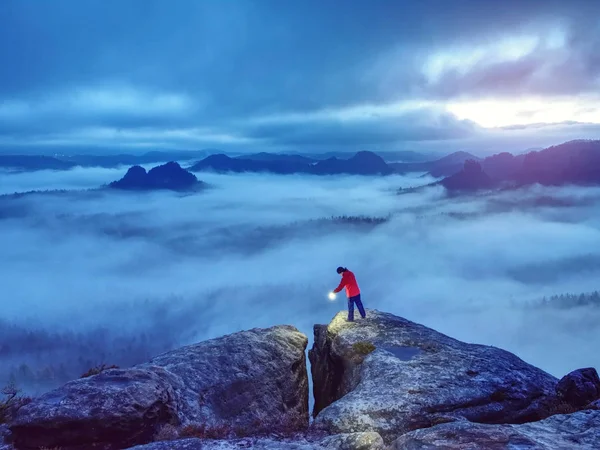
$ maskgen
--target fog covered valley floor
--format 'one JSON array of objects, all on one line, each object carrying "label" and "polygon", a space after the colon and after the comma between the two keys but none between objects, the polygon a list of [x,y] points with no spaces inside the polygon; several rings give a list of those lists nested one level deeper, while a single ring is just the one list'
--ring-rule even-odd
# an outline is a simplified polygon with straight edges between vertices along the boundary
[{"label": "fog covered valley floor", "polygon": [[312,339],[312,325],[325,322],[345,306],[343,297],[331,303],[326,295],[340,280],[334,270],[340,263],[356,272],[366,307],[387,311],[425,325],[460,340],[501,347],[559,378],[578,367],[600,366],[598,353],[600,309],[596,297],[600,268],[600,190],[595,188],[532,188],[488,196],[447,198],[440,187],[398,196],[398,188],[424,185],[434,180],[417,174],[404,177],[328,177],[201,174],[214,188],[193,195],[158,192],[140,194],[85,190],[122,177],[122,169],[76,169],[66,172],[2,174],[0,188],[4,194],[35,189],[67,189],[63,192],[0,197],[0,281],[3,287],[0,335],[0,378],[4,384],[12,381],[34,396],[83,374],[92,367],[103,363],[128,367],[180,346],[242,330],[284,323],[293,325]]}]

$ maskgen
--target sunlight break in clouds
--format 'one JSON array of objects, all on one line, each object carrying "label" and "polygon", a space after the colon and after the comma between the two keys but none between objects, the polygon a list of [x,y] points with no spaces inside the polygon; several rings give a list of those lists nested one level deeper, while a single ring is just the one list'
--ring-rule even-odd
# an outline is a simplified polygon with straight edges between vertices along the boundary
[{"label": "sunlight break in clouds", "polygon": [[[532,58],[534,65],[532,79],[535,80],[535,75],[545,73],[548,69],[564,60],[568,51],[565,47],[567,40],[567,34],[563,27],[549,26],[549,31],[519,36],[505,36],[496,40],[475,44],[466,44],[453,48],[446,48],[428,57],[423,67],[423,73],[431,85],[443,81],[445,75],[452,77],[458,75],[467,77],[487,67],[493,68],[496,64],[499,68],[504,64],[515,64],[512,72],[518,73],[520,69],[516,65],[526,58]],[[474,98],[467,92],[452,99],[448,99],[445,105],[447,110],[461,120],[470,120],[485,128],[498,128],[518,125],[545,124],[556,124],[566,122],[600,123],[600,109],[595,98],[579,96],[562,97],[549,95],[543,97],[528,95],[513,97],[508,92],[504,98],[497,98],[489,94]],[[495,82],[500,88],[504,82],[500,76]],[[469,81],[475,88],[479,80],[474,78]],[[510,72],[500,72],[510,77]],[[490,84],[489,89],[495,88]]]},{"label": "sunlight break in clouds", "polygon": [[506,127],[516,125],[547,124],[569,122],[595,123],[600,125],[600,109],[598,102],[584,99],[532,99],[497,99],[466,101],[450,102],[447,106],[448,111],[455,115],[460,119],[470,120],[486,128]]}]

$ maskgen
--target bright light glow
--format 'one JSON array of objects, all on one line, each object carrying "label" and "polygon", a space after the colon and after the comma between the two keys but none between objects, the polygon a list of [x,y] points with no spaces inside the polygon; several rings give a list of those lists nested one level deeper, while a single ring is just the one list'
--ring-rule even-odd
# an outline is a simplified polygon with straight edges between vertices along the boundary
[{"label": "bright light glow", "polygon": [[484,127],[490,128],[543,123],[558,123],[570,121],[593,123],[600,123],[600,108],[596,102],[577,100],[528,99],[514,100],[496,100],[491,99],[487,100],[447,103],[447,110],[462,120],[470,120]]},{"label": "bright light glow", "polygon": [[330,300],[335,300],[336,298],[336,294],[332,292],[330,292],[328,296]]}]

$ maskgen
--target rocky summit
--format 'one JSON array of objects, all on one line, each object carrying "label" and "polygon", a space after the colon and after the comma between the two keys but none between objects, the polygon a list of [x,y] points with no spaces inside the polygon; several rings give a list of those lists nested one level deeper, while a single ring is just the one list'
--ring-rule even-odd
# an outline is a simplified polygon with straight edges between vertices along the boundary
[{"label": "rocky summit", "polygon": [[548,408],[556,402],[556,378],[526,363],[511,353],[497,348],[460,342],[436,331],[393,315],[374,311],[367,311],[367,319],[349,323],[344,312],[339,313],[329,325],[315,325],[315,343],[309,354],[313,373],[316,417],[314,426],[332,433],[367,431],[377,431],[388,442],[412,430],[461,419],[483,423],[519,423],[542,419],[548,416]]},{"label": "rocky summit", "polygon": [[314,343],[309,353],[315,399],[314,420],[309,426],[307,365],[306,358],[307,338],[291,325],[245,331],[192,345],[160,355],[148,362],[128,369],[109,369],[97,375],[75,380],[22,406],[7,428],[0,426],[0,450],[29,450],[54,447],[63,450],[116,449],[155,450],[227,450],[250,448],[261,450],[434,450],[595,449],[600,438],[600,380],[594,367],[575,370],[559,380],[499,348],[461,342],[424,326],[387,313],[367,309],[367,318],[348,323],[342,311],[327,325],[316,325]]},{"label": "rocky summit", "polygon": [[146,169],[140,166],[133,166],[129,168],[124,177],[109,184],[111,188],[127,190],[162,190],[185,191],[193,189],[197,189],[204,186],[203,182],[199,181],[195,175],[181,167],[177,162],[172,161],[155,167],[146,172]]}]

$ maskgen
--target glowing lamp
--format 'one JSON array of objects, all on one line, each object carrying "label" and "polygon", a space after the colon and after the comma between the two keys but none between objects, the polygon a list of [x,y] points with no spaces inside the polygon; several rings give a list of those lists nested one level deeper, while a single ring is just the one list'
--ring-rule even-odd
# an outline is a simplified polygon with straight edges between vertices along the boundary
[{"label": "glowing lamp", "polygon": [[330,300],[335,300],[336,296],[336,294],[332,292],[330,292],[328,296]]}]

